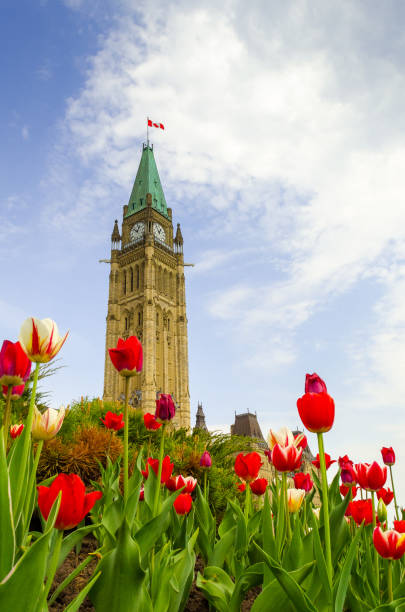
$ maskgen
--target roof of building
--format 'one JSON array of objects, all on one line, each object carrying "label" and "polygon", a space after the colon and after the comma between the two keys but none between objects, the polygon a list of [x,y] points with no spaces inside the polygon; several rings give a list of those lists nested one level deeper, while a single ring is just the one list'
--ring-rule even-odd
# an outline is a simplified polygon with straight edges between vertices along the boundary
[{"label": "roof of building", "polygon": [[169,218],[167,209],[167,205],[163,191],[153,152],[153,146],[144,143],[141,158],[131,194],[129,199],[126,217],[130,216],[135,213],[147,207],[146,195],[150,193],[152,197],[152,208],[160,213],[167,218]]},{"label": "roof of building", "polygon": [[257,415],[249,412],[243,414],[237,415],[235,413],[235,423],[231,427],[231,434],[234,435],[248,436],[259,440],[264,442],[264,438],[261,431],[257,418]]}]

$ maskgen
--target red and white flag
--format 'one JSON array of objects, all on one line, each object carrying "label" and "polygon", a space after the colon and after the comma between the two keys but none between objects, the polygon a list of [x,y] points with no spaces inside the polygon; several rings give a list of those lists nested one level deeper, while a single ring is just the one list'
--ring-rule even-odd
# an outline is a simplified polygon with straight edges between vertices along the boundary
[{"label": "red and white flag", "polygon": [[163,130],[165,129],[163,124],[161,123],[156,123],[151,120],[148,117],[147,123],[148,121],[148,126],[151,127],[159,128]]}]

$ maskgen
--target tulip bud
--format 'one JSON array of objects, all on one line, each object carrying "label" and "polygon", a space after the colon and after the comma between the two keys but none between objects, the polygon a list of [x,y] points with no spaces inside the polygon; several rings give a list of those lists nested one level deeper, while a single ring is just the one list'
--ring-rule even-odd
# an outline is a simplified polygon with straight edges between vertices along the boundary
[{"label": "tulip bud", "polygon": [[395,464],[395,453],[392,447],[383,447],[381,450],[383,461],[385,465],[391,466]]},{"label": "tulip bud", "polygon": [[380,498],[378,503],[377,512],[378,520],[379,518],[380,523],[384,523],[387,519],[387,508],[382,498]]},{"label": "tulip bud", "polygon": [[212,460],[210,455],[208,451],[204,451],[200,459],[200,465],[201,467],[210,468],[212,465]]},{"label": "tulip bud", "polygon": [[327,388],[325,382],[315,373],[311,374],[306,374],[305,385],[305,393],[320,393],[324,392],[327,393]]},{"label": "tulip bud", "polygon": [[174,402],[170,394],[160,394],[159,399],[156,400],[156,408],[155,417],[163,421],[171,420],[175,415],[175,411],[176,411]]}]

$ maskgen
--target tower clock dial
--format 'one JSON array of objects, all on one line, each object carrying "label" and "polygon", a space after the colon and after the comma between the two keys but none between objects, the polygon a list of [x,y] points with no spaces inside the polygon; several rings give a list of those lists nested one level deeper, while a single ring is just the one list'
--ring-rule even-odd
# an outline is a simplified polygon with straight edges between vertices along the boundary
[{"label": "tower clock dial", "polygon": [[145,232],[145,226],[143,222],[136,222],[130,231],[130,237],[131,241],[135,241],[143,237],[143,236]]},{"label": "tower clock dial", "polygon": [[158,223],[154,223],[153,228],[153,232],[156,239],[161,242],[165,242],[166,237],[164,228]]}]

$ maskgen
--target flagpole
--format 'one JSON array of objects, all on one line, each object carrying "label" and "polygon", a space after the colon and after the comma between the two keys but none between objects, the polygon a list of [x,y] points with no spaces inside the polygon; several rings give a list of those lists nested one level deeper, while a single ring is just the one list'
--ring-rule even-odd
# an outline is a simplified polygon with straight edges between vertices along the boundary
[{"label": "flagpole", "polygon": [[149,134],[148,130],[149,126],[149,117],[147,117],[147,146],[149,149]]}]

